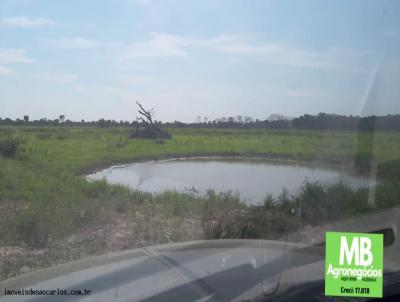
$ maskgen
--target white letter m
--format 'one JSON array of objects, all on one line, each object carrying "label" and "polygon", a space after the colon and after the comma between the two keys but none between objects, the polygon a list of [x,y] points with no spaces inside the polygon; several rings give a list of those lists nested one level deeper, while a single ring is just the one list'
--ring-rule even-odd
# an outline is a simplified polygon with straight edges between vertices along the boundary
[{"label": "white letter m", "polygon": [[355,261],[355,265],[359,265],[359,246],[358,237],[354,237],[352,241],[351,248],[349,249],[348,243],[346,238],[345,236],[341,236],[340,247],[340,255],[339,264],[342,265],[344,264],[344,259],[346,256],[347,264],[347,265],[351,265],[353,257],[354,255]]}]

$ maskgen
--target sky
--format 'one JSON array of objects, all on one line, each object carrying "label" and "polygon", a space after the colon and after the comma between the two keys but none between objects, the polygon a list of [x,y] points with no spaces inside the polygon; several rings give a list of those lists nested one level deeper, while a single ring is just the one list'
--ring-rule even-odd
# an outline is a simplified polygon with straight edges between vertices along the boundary
[{"label": "sky", "polygon": [[30,119],[57,118],[63,113],[70,120],[97,120],[101,118],[133,121],[137,115],[136,101],[141,101],[146,108],[155,107],[155,120],[194,122],[198,116],[214,119],[219,117],[240,115],[263,119],[274,113],[292,117],[307,113],[316,114],[320,112],[351,115],[378,115],[400,113],[400,1],[369,0],[351,1],[280,1],[166,0],[0,0],[0,117],[19,118],[29,114]]}]

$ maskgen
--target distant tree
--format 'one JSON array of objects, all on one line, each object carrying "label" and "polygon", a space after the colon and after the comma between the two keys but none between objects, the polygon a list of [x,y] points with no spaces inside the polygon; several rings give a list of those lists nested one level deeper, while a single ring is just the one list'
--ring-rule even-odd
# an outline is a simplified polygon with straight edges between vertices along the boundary
[{"label": "distant tree", "polygon": [[59,119],[61,122],[62,123],[63,123],[65,119],[65,115],[61,115],[60,114]]},{"label": "distant tree", "polygon": [[27,123],[29,122],[29,116],[28,115],[24,115],[24,122]]},{"label": "distant tree", "polygon": [[247,116],[244,118],[245,123],[248,124],[253,122],[253,119],[251,117]]},{"label": "distant tree", "polygon": [[106,122],[104,118],[102,118],[98,120],[98,124],[100,128],[105,128],[106,126]]}]

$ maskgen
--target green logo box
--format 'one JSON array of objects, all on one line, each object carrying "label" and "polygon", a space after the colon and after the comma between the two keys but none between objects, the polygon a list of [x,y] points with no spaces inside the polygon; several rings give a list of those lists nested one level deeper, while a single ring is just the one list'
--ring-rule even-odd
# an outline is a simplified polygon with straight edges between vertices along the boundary
[{"label": "green logo box", "polygon": [[325,295],[330,296],[369,297],[382,297],[383,277],[383,234],[377,234],[356,233],[336,232],[326,232],[326,239],[325,278]]}]

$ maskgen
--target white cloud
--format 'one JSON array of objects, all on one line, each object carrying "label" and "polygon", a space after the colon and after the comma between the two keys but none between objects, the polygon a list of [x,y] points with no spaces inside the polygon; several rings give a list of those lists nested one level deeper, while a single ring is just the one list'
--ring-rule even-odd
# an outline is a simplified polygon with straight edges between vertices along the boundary
[{"label": "white cloud", "polygon": [[46,26],[53,24],[55,22],[52,20],[47,18],[37,17],[39,18],[20,16],[16,16],[18,17],[9,17],[1,18],[0,21],[0,25],[6,27],[28,28],[34,28]]},{"label": "white cloud", "polygon": [[194,49],[200,49],[240,56],[255,56],[272,63],[283,65],[304,67],[323,68],[334,68],[340,65],[343,58],[348,58],[360,55],[365,55],[365,53],[335,49],[324,51],[320,51],[298,48],[283,43],[267,42],[257,43],[247,37],[239,35],[231,35],[223,34],[215,37],[202,39],[159,33],[152,33],[150,39],[134,43],[125,47],[123,54],[123,58],[157,57],[188,56],[190,51]]},{"label": "white cloud", "polygon": [[95,41],[80,37],[75,37],[71,38],[68,38],[52,40],[51,39],[50,44],[52,47],[64,49],[90,49],[94,48],[98,45]]},{"label": "white cloud", "polygon": [[268,94],[272,96],[281,96],[293,98],[323,98],[321,99],[331,98],[335,96],[331,93],[325,91],[310,89],[275,89],[271,88],[273,89],[269,89]]},{"label": "white cloud", "polygon": [[78,80],[78,75],[74,74],[70,74],[56,73],[51,72],[47,73],[42,73],[34,74],[33,76],[34,78],[39,80],[53,83],[64,84],[72,83]]},{"label": "white cloud", "polygon": [[227,34],[223,34],[209,38],[196,38],[160,33],[152,33],[149,39],[135,42],[131,44],[115,43],[100,43],[96,41],[80,37],[76,37],[52,40],[49,42],[52,47],[64,49],[92,49],[101,46],[105,48],[114,55],[119,51],[121,59],[150,58],[175,57],[189,57],[192,50],[200,50],[219,53],[229,54],[232,61],[232,56],[239,57],[252,57],[257,58],[265,62],[285,66],[290,66],[314,68],[336,68],[340,67],[351,68],[355,58],[370,54],[369,52],[360,52],[352,50],[334,48],[326,50],[315,50],[296,47],[283,43],[259,41],[253,36],[248,36]]},{"label": "white cloud", "polygon": [[17,49],[1,49],[0,47],[0,75],[6,75],[11,74],[14,72],[12,70],[4,66],[6,65],[19,64],[30,63],[34,62],[32,59],[27,56],[25,50]]},{"label": "white cloud", "polygon": [[185,45],[182,45],[182,39],[176,36],[168,35],[153,33],[151,39],[147,41],[139,42],[133,44],[127,47],[124,52],[124,57],[128,58],[147,57],[157,57],[180,56],[186,56],[187,54],[185,49]]},{"label": "white cloud", "polygon": [[28,57],[27,58],[26,52],[25,50],[17,49],[0,49],[0,65],[12,64],[21,63],[31,63],[34,61]]},{"label": "white cloud", "polygon": [[8,75],[13,73],[10,69],[0,65],[0,76],[4,75]]},{"label": "white cloud", "polygon": [[117,81],[118,81],[124,84],[129,85],[147,84],[152,82],[154,79],[154,77],[153,76],[145,75],[139,75],[125,74],[117,77]]},{"label": "white cloud", "polygon": [[134,0],[135,3],[139,5],[143,6],[151,4],[152,1],[150,0]]},{"label": "white cloud", "polygon": [[75,87],[74,91],[77,93],[87,95],[94,96],[103,95],[101,96],[107,95],[107,96],[111,95],[115,96],[116,95],[120,92],[120,89],[116,87],[109,85],[86,84],[79,84]]}]

